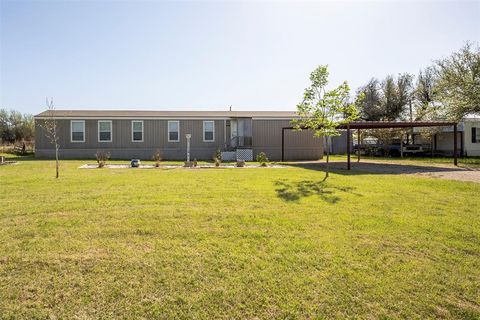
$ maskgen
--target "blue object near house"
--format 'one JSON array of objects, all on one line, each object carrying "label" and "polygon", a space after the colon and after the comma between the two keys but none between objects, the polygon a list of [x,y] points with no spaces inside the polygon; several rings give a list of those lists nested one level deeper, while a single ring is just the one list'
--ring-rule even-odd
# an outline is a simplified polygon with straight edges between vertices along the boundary
[{"label": "blue object near house", "polygon": [[136,168],[137,166],[138,168],[140,164],[140,160],[138,159],[132,159],[131,162],[131,167]]}]

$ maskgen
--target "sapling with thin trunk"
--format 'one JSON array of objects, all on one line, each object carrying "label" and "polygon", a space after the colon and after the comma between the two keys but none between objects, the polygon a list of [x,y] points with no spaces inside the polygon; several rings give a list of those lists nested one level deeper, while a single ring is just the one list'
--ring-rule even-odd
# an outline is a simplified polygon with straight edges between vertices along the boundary
[{"label": "sapling with thin trunk", "polygon": [[[311,85],[305,89],[302,102],[297,105],[297,110],[298,118],[293,120],[292,123],[297,131],[305,129],[314,131],[314,137],[326,137],[326,172],[324,180],[329,177],[329,162],[331,137],[340,135],[338,128],[341,125],[347,124],[357,119],[359,114],[355,104],[350,102],[349,93],[350,89],[346,81],[336,88],[329,91],[326,90],[329,74],[327,65],[321,65],[314,70],[310,75]],[[361,95],[358,99],[363,99]]]},{"label": "sapling with thin trunk", "polygon": [[60,150],[59,138],[57,130],[57,122],[55,116],[55,108],[53,102],[53,98],[46,98],[47,111],[47,115],[43,122],[40,122],[40,125],[43,129],[47,138],[54,147],[55,151],[55,156],[56,178],[59,178],[59,148]]}]

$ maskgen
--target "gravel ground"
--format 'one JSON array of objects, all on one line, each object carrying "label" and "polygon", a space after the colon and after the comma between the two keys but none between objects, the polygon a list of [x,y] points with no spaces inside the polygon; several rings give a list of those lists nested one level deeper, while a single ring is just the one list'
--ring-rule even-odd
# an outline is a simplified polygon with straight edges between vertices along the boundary
[{"label": "gravel ground", "polygon": [[[413,164],[409,163],[397,163],[393,161],[369,160],[362,160],[359,163],[354,160],[351,162],[352,174],[359,174],[363,173],[368,174],[406,174],[453,180],[468,181],[480,183],[480,168],[456,167],[452,164],[445,164],[417,163]],[[320,170],[324,170],[326,164],[323,162],[308,162],[293,164],[290,165]],[[329,163],[334,170],[346,170],[346,162],[341,162],[338,161]]]}]

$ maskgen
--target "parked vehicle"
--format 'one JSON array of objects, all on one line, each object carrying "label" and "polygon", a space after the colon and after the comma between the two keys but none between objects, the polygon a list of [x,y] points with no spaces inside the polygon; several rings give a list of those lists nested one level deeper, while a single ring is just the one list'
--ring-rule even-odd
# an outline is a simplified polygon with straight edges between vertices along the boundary
[{"label": "parked vehicle", "polygon": [[418,155],[422,155],[424,154],[424,150],[422,145],[420,144],[413,144],[403,145],[403,148],[400,142],[391,144],[389,147],[389,155],[393,157],[400,157],[403,150],[403,155],[407,156]]}]

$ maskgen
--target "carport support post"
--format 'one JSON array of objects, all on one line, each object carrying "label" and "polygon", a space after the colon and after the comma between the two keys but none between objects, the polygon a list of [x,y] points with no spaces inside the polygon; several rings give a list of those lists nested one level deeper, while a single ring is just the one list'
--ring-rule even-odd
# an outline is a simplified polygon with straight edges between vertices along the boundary
[{"label": "carport support post", "polygon": [[457,124],[454,124],[454,150],[453,148],[454,152],[454,165],[457,166]]},{"label": "carport support post", "polygon": [[284,160],[284,136],[285,128],[282,128],[282,144],[281,157],[282,163]]},{"label": "carport support post", "polygon": [[360,135],[360,129],[357,129],[357,162],[360,162],[360,144],[361,140]]},{"label": "carport support post", "polygon": [[351,151],[350,148],[350,135],[351,133],[350,128],[350,124],[347,124],[347,170],[349,170],[351,169],[350,156]]}]

